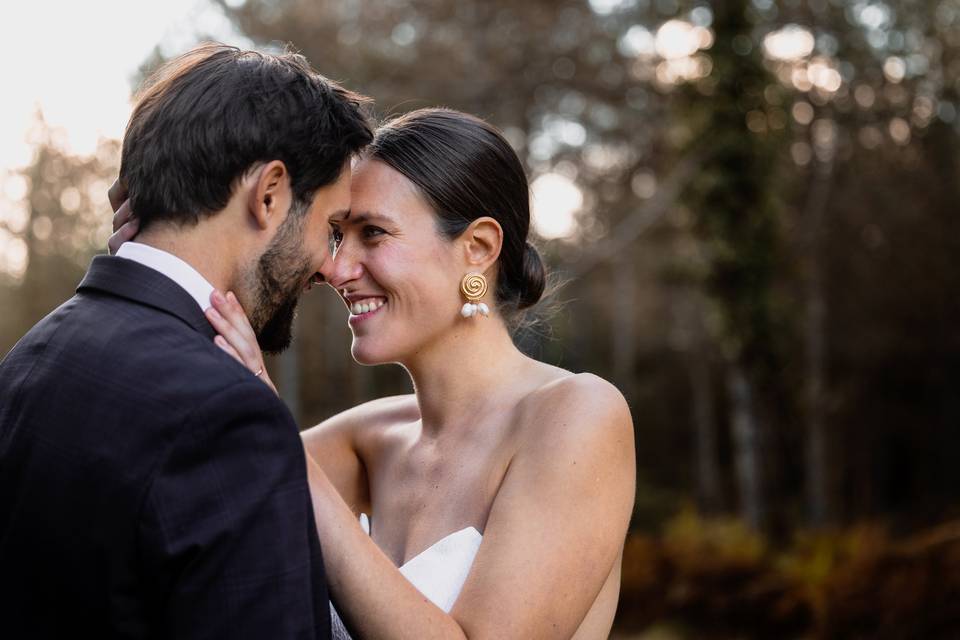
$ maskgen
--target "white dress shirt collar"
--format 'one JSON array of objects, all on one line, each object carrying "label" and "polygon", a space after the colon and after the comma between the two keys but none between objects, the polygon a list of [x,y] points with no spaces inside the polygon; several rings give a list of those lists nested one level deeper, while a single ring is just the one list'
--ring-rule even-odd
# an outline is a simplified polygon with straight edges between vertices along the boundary
[{"label": "white dress shirt collar", "polygon": [[211,306],[209,299],[214,287],[198,272],[186,262],[170,253],[144,244],[131,241],[126,241],[117,251],[116,256],[132,260],[157,271],[166,276],[182,287],[197,303],[204,312]]}]

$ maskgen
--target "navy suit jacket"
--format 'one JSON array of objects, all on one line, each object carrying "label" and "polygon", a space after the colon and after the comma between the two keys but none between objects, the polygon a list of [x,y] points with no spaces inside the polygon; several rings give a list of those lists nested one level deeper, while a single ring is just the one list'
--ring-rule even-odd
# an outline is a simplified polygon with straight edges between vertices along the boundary
[{"label": "navy suit jacket", "polygon": [[122,257],[96,256],[76,295],[36,325],[0,363],[0,638],[330,638],[328,596],[308,488],[304,455],[296,425],[282,402],[259,380],[212,343],[214,332],[194,300],[178,284],[156,271]]}]

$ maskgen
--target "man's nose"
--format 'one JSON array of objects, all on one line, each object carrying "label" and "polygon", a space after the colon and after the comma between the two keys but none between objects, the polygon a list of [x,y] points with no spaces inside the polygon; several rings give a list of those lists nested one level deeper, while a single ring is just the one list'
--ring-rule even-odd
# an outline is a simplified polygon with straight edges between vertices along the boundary
[{"label": "man's nose", "polygon": [[318,271],[316,272],[318,276],[317,280],[329,283],[333,272],[333,261],[331,253],[326,253]]}]

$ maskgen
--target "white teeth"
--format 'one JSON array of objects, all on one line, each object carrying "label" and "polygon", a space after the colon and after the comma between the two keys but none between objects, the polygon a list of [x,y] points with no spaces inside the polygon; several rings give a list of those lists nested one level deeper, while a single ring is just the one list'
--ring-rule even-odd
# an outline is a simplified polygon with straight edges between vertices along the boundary
[{"label": "white teeth", "polygon": [[354,315],[361,315],[378,309],[385,304],[385,300],[381,299],[369,299],[362,302],[356,302],[350,305],[350,312]]}]

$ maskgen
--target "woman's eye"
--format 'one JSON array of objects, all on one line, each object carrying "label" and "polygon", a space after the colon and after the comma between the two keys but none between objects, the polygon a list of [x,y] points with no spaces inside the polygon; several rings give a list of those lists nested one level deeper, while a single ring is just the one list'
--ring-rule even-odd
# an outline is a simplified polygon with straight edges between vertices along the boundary
[{"label": "woman's eye", "polygon": [[366,226],[363,230],[364,238],[373,238],[377,237],[386,233],[386,231],[381,228],[373,226]]}]

